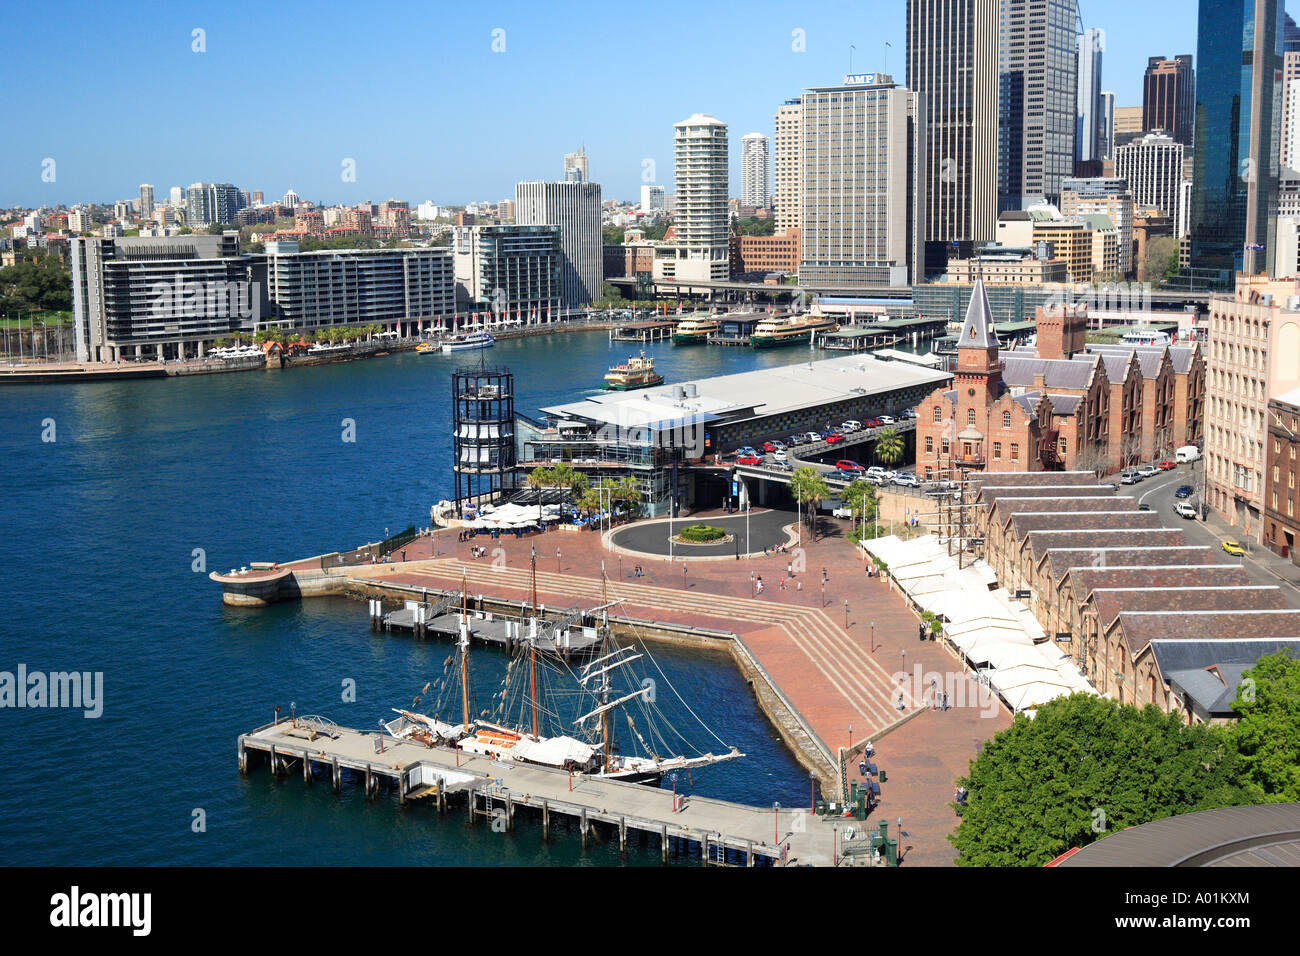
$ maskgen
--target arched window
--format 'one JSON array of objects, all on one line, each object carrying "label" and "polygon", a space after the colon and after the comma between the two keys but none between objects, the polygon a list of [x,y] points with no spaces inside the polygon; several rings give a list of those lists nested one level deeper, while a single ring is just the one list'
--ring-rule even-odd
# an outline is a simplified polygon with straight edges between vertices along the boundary
[{"label": "arched window", "polygon": [[1002,424],[1003,428],[1007,428],[1011,427],[1011,413],[1008,411],[1004,411],[1002,415]]}]

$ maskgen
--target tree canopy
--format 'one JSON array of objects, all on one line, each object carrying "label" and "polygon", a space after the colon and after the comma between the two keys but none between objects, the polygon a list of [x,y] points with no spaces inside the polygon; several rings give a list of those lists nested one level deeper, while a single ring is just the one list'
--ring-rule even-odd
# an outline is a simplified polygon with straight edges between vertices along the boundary
[{"label": "tree canopy", "polygon": [[27,253],[32,257],[0,270],[0,313],[25,313],[37,310],[67,310],[72,308],[70,269],[59,256],[51,253]]},{"label": "tree canopy", "polygon": [[1261,789],[1267,802],[1300,802],[1300,662],[1283,650],[1259,659],[1253,667],[1245,671],[1233,707],[1242,716],[1231,728],[1234,741],[1241,756],[1245,780]]}]

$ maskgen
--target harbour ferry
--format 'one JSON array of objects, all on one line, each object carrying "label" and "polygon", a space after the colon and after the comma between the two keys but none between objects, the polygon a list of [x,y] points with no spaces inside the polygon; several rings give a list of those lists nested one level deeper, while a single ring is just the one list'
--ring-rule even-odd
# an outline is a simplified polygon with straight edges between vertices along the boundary
[{"label": "harbour ferry", "polygon": [[604,388],[611,390],[631,390],[658,385],[664,383],[664,376],[655,370],[653,358],[647,358],[643,350],[639,356],[630,357],[627,362],[611,367],[604,377]]},{"label": "harbour ferry", "polygon": [[708,314],[683,318],[677,325],[672,335],[672,340],[675,345],[690,344],[702,344],[706,343],[708,335],[719,330],[720,324],[718,317]]},{"label": "harbour ferry", "polygon": [[448,353],[456,351],[489,348],[495,344],[495,338],[485,331],[475,331],[456,335],[441,344],[441,352]]},{"label": "harbour ferry", "polygon": [[750,337],[750,344],[755,348],[768,348],[807,343],[811,343],[816,332],[834,329],[837,323],[832,319],[817,313],[769,318],[759,322]]}]

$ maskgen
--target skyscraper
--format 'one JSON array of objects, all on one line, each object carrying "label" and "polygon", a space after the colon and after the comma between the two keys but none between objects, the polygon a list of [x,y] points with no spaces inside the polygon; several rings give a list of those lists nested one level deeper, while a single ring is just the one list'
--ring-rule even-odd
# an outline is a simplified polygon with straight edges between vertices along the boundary
[{"label": "skyscraper", "polygon": [[152,218],[154,205],[154,187],[150,184],[141,184],[139,188],[139,212],[141,220],[147,220]]},{"label": "skyscraper", "polygon": [[1114,119],[1115,103],[1115,93],[1108,91],[1103,91],[1100,95],[1100,105],[1098,131],[1098,152],[1101,160],[1110,160],[1114,159],[1115,141]]},{"label": "skyscraper", "polygon": [[742,136],[742,180],[741,203],[746,206],[767,207],[770,198],[769,177],[769,141],[767,136],[756,132]]},{"label": "skyscraper", "polygon": [[599,184],[579,181],[575,182],[521,182],[516,185],[515,222],[519,225],[553,225],[559,227],[561,256],[561,304],[574,307],[588,304],[599,299],[603,286],[603,251],[601,221],[601,188]]},{"label": "skyscraper", "polygon": [[825,283],[842,287],[890,285],[919,281],[923,263],[923,227],[926,204],[926,162],[924,96],[896,85],[886,73],[848,76],[843,86],[810,89],[803,94],[801,233],[800,280],[808,284]]},{"label": "skyscraper", "polygon": [[926,164],[924,240],[935,243],[993,239],[996,232],[998,189],[998,0],[907,0],[907,87],[923,96],[926,121]]},{"label": "skyscraper", "polygon": [[1077,50],[1078,74],[1077,79],[1075,161],[1088,162],[1101,158],[1100,146],[1101,142],[1100,129],[1102,62],[1104,47],[1104,32],[1096,28],[1090,28],[1078,37]]},{"label": "skyscraper", "polygon": [[1179,222],[1180,191],[1185,147],[1164,133],[1150,133],[1137,140],[1116,149],[1115,164],[1116,176],[1127,180],[1136,207],[1154,207],[1175,220],[1175,235],[1181,235],[1183,224]]},{"label": "skyscraper", "polygon": [[1006,209],[1022,207],[1028,199],[1043,198],[1054,203],[1059,200],[1062,179],[1073,174],[1075,128],[1077,51],[1075,25],[1078,18],[1076,0],[1001,0],[999,67],[999,207]]},{"label": "skyscraper", "polygon": [[642,184],[641,189],[640,210],[641,214],[650,214],[665,211],[665,190],[662,185]]},{"label": "skyscraper", "polygon": [[1172,58],[1150,57],[1144,76],[1143,95],[1143,129],[1147,132],[1163,130],[1179,143],[1191,148],[1193,142],[1195,115],[1195,78],[1192,55],[1183,54]]},{"label": "skyscraper", "polygon": [[576,153],[569,153],[564,156],[564,179],[568,182],[589,182],[588,165],[588,158],[585,152],[585,147],[581,147]]},{"label": "skyscraper", "polygon": [[656,279],[724,281],[729,277],[729,224],[728,207],[729,165],[727,125],[710,114],[697,113],[675,125],[675,190],[674,239],[660,248],[654,266]]},{"label": "skyscraper", "polygon": [[198,182],[190,185],[186,191],[186,224],[192,228],[209,224],[215,222],[212,205],[212,197],[210,184]]},{"label": "skyscraper", "polygon": [[1275,77],[1282,73],[1283,10],[1280,0],[1202,0],[1199,8],[1194,186],[1192,194],[1190,267],[1208,272],[1207,278],[1225,286],[1231,283],[1235,269],[1252,274],[1269,259],[1275,216],[1280,90],[1275,90]]},{"label": "skyscraper", "polygon": [[802,100],[796,96],[780,105],[775,116],[775,150],[774,169],[775,229],[799,228],[799,209],[801,173],[799,162],[799,149],[802,132]]}]

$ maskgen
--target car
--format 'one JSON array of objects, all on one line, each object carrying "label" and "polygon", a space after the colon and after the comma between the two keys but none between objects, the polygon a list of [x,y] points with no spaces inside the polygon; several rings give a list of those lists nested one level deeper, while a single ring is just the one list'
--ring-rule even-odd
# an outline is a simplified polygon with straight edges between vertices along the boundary
[{"label": "car", "polygon": [[915,476],[911,474],[904,473],[895,475],[891,480],[893,485],[909,487],[918,487],[919,483]]},{"label": "car", "polygon": [[799,446],[805,443],[804,437],[800,435],[793,435],[786,441],[787,447]]},{"label": "car", "polygon": [[787,453],[782,449],[777,449],[772,455],[773,461],[777,463],[785,463],[788,459]]},{"label": "car", "polygon": [[762,458],[755,455],[742,455],[736,459],[736,464],[749,466],[760,465],[762,462]]},{"label": "car", "polygon": [[836,444],[845,441],[845,439],[843,435],[837,432],[831,432],[823,439],[829,444]]},{"label": "car", "polygon": [[1174,512],[1185,519],[1193,519],[1197,517],[1197,509],[1187,501],[1180,501],[1175,505]]},{"label": "car", "polygon": [[1243,557],[1245,552],[1239,542],[1228,540],[1224,540],[1221,545],[1223,551],[1232,556]]},{"label": "car", "polygon": [[766,452],[772,452],[778,450],[778,443],[772,441],[768,441],[763,444],[762,448]]},{"label": "car", "polygon": [[832,510],[832,516],[836,518],[844,518],[842,519],[852,518],[853,514],[851,509],[847,507],[842,507]]},{"label": "car", "polygon": [[906,409],[900,413],[900,418],[905,419],[916,419],[916,413],[914,409]]},{"label": "car", "polygon": [[1137,483],[1142,480],[1142,476],[1138,472],[1132,471],[1128,471],[1121,474],[1121,484],[1128,485],[1132,485]]},{"label": "car", "polygon": [[1151,506],[1146,504],[1139,504],[1137,511],[1145,511],[1149,512],[1153,510]]},{"label": "car", "polygon": [[895,424],[896,421],[894,417],[888,415],[884,415],[879,418],[879,421],[884,425],[890,425]]},{"label": "car", "polygon": [[864,427],[862,422],[855,420],[847,420],[841,424],[841,430],[845,432],[855,432],[860,430]]},{"label": "car", "polygon": [[1142,476],[1143,478],[1152,477],[1159,474],[1159,470],[1156,466],[1148,464],[1139,468],[1138,471]]},{"label": "car", "polygon": [[741,456],[756,456],[760,453],[752,446],[743,446],[737,450],[737,454]]},{"label": "car", "polygon": [[1175,462],[1167,459],[1161,461],[1157,464],[1157,468],[1162,471],[1168,471],[1176,468]]},{"label": "car", "polygon": [[1194,490],[1192,486],[1187,484],[1183,484],[1178,487],[1175,493],[1175,497],[1179,499],[1185,499],[1191,496]]},{"label": "car", "polygon": [[816,432],[808,432],[804,434],[803,439],[804,443],[814,443],[822,441],[822,436]]},{"label": "car", "polygon": [[871,418],[867,424],[871,427],[880,427],[883,425],[883,421],[878,418]]},{"label": "car", "polygon": [[859,463],[851,460],[840,460],[835,463],[838,471],[850,472],[856,475],[865,473],[866,469]]}]

